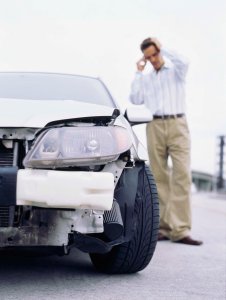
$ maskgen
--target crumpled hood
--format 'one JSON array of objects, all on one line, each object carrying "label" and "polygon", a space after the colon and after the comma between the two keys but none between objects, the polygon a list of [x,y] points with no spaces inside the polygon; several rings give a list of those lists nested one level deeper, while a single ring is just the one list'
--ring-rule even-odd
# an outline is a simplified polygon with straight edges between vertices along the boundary
[{"label": "crumpled hood", "polygon": [[0,127],[26,127],[41,128],[50,122],[55,121],[67,119],[101,116],[111,116],[115,108],[105,106],[87,103],[83,103],[72,100],[34,100],[12,99],[0,99]]}]

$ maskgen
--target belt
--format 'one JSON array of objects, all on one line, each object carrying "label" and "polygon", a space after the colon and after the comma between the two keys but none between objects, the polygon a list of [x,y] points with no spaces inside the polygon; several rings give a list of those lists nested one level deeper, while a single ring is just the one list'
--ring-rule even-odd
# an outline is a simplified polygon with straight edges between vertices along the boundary
[{"label": "belt", "polygon": [[153,115],[153,119],[164,119],[179,118],[183,117],[186,115],[183,113],[179,113],[181,114],[169,115]]}]

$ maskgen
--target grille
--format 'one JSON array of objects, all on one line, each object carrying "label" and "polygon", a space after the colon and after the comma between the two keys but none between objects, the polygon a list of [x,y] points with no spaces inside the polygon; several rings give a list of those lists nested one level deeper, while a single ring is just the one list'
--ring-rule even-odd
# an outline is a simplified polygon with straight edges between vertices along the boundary
[{"label": "grille", "polygon": [[[12,227],[13,225],[14,213],[15,207],[13,206],[0,206],[0,227]],[[0,167],[9,167],[13,166],[14,154],[14,153],[13,149],[9,149],[4,146],[0,140]]]},{"label": "grille", "polygon": [[13,218],[13,212],[14,208],[12,207],[7,206],[9,207],[7,207],[3,206],[5,207],[0,206],[0,227],[7,227],[12,226]]},{"label": "grille", "polygon": [[10,153],[0,153],[0,166],[12,166],[13,164],[13,152],[8,152]]},{"label": "grille", "polygon": [[13,149],[8,149],[3,146],[1,142],[0,144],[0,166],[12,166],[13,164]]}]

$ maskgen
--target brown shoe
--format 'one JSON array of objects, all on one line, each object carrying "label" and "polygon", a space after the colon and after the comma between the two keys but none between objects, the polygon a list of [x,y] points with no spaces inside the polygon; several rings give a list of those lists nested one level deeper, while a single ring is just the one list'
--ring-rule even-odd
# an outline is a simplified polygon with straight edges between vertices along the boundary
[{"label": "brown shoe", "polygon": [[165,236],[161,233],[159,231],[158,236],[158,241],[170,240],[169,239],[169,238]]},{"label": "brown shoe", "polygon": [[174,242],[188,245],[196,245],[196,246],[204,244],[203,243],[203,242],[199,240],[195,240],[190,237],[191,236],[187,236],[183,238]]}]

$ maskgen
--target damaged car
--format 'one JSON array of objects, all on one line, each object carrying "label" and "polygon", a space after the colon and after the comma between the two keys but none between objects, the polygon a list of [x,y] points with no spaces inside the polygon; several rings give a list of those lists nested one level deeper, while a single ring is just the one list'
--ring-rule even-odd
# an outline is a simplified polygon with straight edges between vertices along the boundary
[{"label": "damaged car", "polygon": [[97,78],[67,74],[16,72],[1,72],[0,77],[0,244],[0,249],[44,248],[53,253],[68,254],[73,247],[89,254],[92,262],[98,271],[109,273],[132,273],[140,271],[148,265],[154,253],[157,241],[159,222],[159,210],[156,186],[150,168],[147,164],[147,155],[146,150],[135,134],[132,125],[150,122],[152,116],[129,107],[124,115],[102,81]]}]

